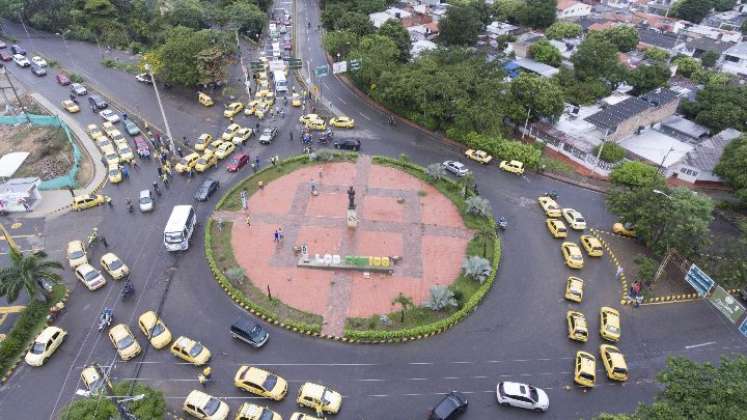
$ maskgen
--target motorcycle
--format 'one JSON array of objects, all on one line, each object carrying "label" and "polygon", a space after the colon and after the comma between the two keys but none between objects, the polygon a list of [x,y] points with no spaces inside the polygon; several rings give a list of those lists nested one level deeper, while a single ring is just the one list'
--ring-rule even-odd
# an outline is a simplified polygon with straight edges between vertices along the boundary
[{"label": "motorcycle", "polygon": [[557,200],[558,196],[558,194],[557,192],[553,190],[554,191],[547,192],[543,195],[550,198],[554,200]]},{"label": "motorcycle", "polygon": [[100,240],[98,236],[98,230],[95,226],[89,236],[88,234],[87,241],[87,248],[91,248]]},{"label": "motorcycle", "polygon": [[130,297],[134,292],[135,291],[134,286],[133,286],[131,281],[127,280],[124,284],[121,294],[121,298],[123,301]]},{"label": "motorcycle", "polygon": [[333,132],[330,130],[326,130],[324,133],[319,136],[318,141],[319,144],[327,144],[332,140],[333,136]]},{"label": "motorcycle", "polygon": [[110,326],[112,322],[113,318],[113,311],[111,308],[105,307],[99,317],[98,331],[102,331],[105,328]]},{"label": "motorcycle", "polygon": [[504,230],[506,229],[508,224],[506,219],[504,217],[500,217],[495,221],[496,225],[496,229]]},{"label": "motorcycle", "polygon": [[126,202],[128,210],[129,213],[133,213],[134,209],[134,207],[132,201],[129,199],[127,199]]}]

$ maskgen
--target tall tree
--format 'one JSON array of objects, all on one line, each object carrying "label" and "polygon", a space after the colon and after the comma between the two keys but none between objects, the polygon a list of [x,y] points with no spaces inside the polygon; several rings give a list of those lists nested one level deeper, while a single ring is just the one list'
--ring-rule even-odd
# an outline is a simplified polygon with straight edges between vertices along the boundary
[{"label": "tall tree", "polygon": [[546,40],[543,39],[529,46],[529,53],[532,58],[537,61],[554,67],[559,67],[562,62],[562,56],[560,51]]},{"label": "tall tree", "polygon": [[746,207],[747,205],[747,136],[743,136],[729,143],[725,148],[719,162],[714,170],[716,174],[723,178],[726,183],[735,190],[735,194]]},{"label": "tall tree", "polygon": [[522,109],[519,115],[512,115],[512,119],[515,121],[523,122],[528,114],[531,118],[544,117],[552,119],[559,117],[563,111],[564,107],[562,91],[557,83],[554,79],[550,79],[526,73],[524,73],[512,81],[510,88],[511,95],[513,99]]},{"label": "tall tree", "polygon": [[346,30],[355,33],[360,37],[375,33],[375,28],[367,15],[356,12],[344,12],[336,22],[335,27],[338,30]]},{"label": "tall tree", "polygon": [[240,0],[232,4],[225,9],[229,22],[248,35],[253,37],[261,33],[267,21],[267,15],[256,5],[245,0]]},{"label": "tall tree", "polygon": [[578,78],[582,80],[587,79],[598,79],[596,78],[608,79],[613,76],[619,69],[616,46],[603,37],[595,36],[588,36],[579,46],[576,52],[571,59],[574,65],[574,69]]},{"label": "tall tree", "polygon": [[42,251],[24,254],[11,247],[9,252],[10,260],[10,265],[0,269],[0,296],[4,296],[10,304],[16,301],[21,291],[25,291],[30,300],[36,298],[40,293],[41,289],[37,282],[38,279],[45,279],[55,283],[59,283],[63,280],[61,276],[57,271],[63,268],[62,264],[56,261],[47,260],[47,255]]},{"label": "tall tree", "polygon": [[645,65],[644,63],[628,74],[628,83],[634,87],[634,94],[637,95],[647,92],[655,88],[665,86],[671,76],[668,66],[663,64]]},{"label": "tall tree", "polygon": [[526,0],[525,5],[519,11],[518,22],[525,26],[536,28],[544,28],[548,27],[554,23],[556,18],[556,0]]},{"label": "tall tree", "polygon": [[620,187],[626,187],[630,189],[644,187],[651,190],[664,188],[665,184],[665,178],[661,175],[656,167],[639,161],[628,161],[614,167],[610,175],[610,180],[613,185]]},{"label": "tall tree", "polygon": [[325,50],[333,56],[338,54],[342,57],[346,57],[351,50],[357,47],[359,41],[359,37],[355,33],[344,30],[338,31],[330,31],[325,33],[323,37],[323,43]]},{"label": "tall tree", "polygon": [[364,36],[361,40],[357,48],[350,52],[349,57],[354,58],[362,59],[363,63],[360,70],[353,73],[354,77],[364,85],[369,90],[375,90],[375,84],[384,73],[395,67],[400,52],[396,44],[390,39],[381,35],[376,34]]},{"label": "tall tree", "polygon": [[467,6],[453,6],[448,8],[446,14],[439,22],[439,40],[447,45],[454,46],[471,46],[476,42],[481,26],[478,12],[473,7]]},{"label": "tall tree", "polygon": [[700,23],[708,14],[713,7],[713,0],[679,0],[675,5],[673,12],[676,16],[694,23]]},{"label": "tall tree", "polygon": [[629,52],[635,49],[639,42],[639,36],[635,27],[626,25],[618,25],[613,27],[599,32],[613,44],[617,47],[618,51],[623,52]]},{"label": "tall tree", "polygon": [[720,56],[719,52],[712,50],[707,50],[701,57],[701,62],[704,67],[709,68],[713,68]]},{"label": "tall tree", "polygon": [[582,31],[582,27],[578,24],[570,22],[565,22],[559,21],[554,23],[545,30],[545,35],[548,39],[552,39],[559,40],[569,38],[575,38],[581,35]]},{"label": "tall tree", "polygon": [[408,61],[410,57],[411,42],[409,32],[397,21],[391,19],[387,21],[379,28],[378,33],[392,40],[397,46],[400,52],[399,57],[399,61],[404,63]]},{"label": "tall tree", "polygon": [[177,0],[171,3],[170,11],[166,14],[166,18],[172,26],[181,26],[197,29],[205,27],[205,10],[198,0]]}]

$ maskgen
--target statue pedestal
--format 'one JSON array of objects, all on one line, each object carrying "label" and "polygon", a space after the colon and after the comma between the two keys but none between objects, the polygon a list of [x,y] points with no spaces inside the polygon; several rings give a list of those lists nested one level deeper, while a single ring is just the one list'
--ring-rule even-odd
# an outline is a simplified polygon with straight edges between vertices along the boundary
[{"label": "statue pedestal", "polygon": [[347,226],[350,228],[357,228],[359,222],[359,218],[357,217],[357,213],[355,209],[348,209],[347,212]]}]

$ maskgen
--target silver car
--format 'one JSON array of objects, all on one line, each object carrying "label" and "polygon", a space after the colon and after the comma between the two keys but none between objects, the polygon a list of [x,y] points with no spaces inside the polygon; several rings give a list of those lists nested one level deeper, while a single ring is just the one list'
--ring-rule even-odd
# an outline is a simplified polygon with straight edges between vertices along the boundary
[{"label": "silver car", "polygon": [[469,173],[469,169],[462,163],[457,161],[447,160],[442,163],[442,165],[446,170],[459,177],[465,176]]},{"label": "silver car", "polygon": [[154,202],[153,198],[149,189],[140,191],[139,197],[139,207],[142,212],[148,212],[154,210]]},{"label": "silver car", "polygon": [[71,86],[71,91],[75,94],[79,96],[83,96],[87,94],[87,90],[85,86],[79,83],[73,83]]}]

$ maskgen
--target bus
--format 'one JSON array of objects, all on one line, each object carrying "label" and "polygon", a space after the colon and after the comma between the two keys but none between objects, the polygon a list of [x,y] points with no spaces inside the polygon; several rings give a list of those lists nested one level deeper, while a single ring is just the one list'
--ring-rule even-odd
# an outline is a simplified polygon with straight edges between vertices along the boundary
[{"label": "bus", "polygon": [[279,70],[274,72],[273,71],[273,75],[275,86],[275,92],[288,92],[288,86],[284,71]]},{"label": "bus", "polygon": [[164,230],[164,245],[168,251],[183,251],[188,249],[192,234],[193,234],[197,224],[197,215],[192,205],[176,205],[173,209]]}]

